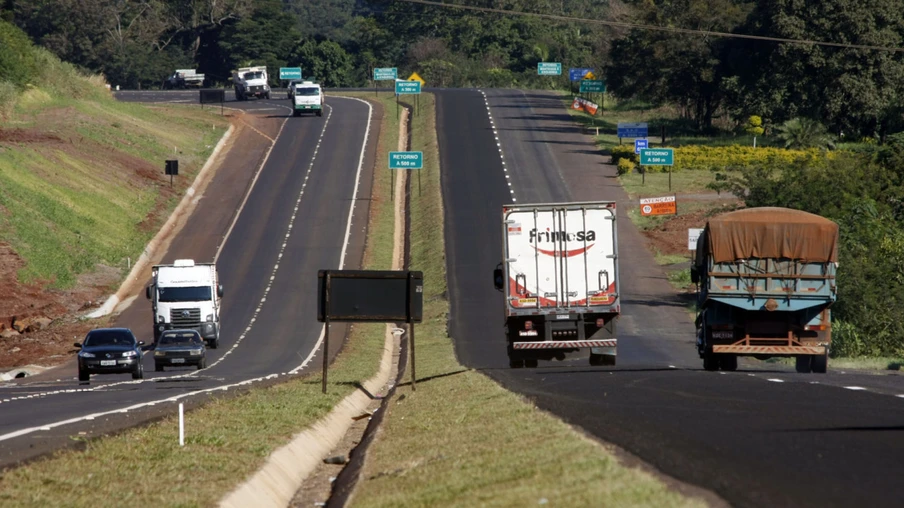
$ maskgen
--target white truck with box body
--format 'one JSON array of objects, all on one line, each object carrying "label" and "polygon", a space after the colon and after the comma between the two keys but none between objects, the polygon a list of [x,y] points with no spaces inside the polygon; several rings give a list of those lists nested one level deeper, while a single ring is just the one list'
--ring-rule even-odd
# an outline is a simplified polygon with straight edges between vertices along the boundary
[{"label": "white truck with box body", "polygon": [[152,269],[152,282],[146,289],[146,296],[152,303],[154,322],[154,338],[155,344],[164,330],[187,329],[197,330],[209,346],[214,349],[218,347],[220,327],[220,300],[223,294],[223,286],[219,284],[216,266],[212,263],[196,263],[190,259],[180,259],[169,265],[155,265]]},{"label": "white truck with box body", "polygon": [[250,97],[255,97],[263,99],[270,99],[270,89],[266,67],[261,66],[257,67],[249,67],[241,68],[233,72],[233,81],[236,100],[241,101],[247,100]]},{"label": "white truck with box body", "polygon": [[510,367],[536,367],[538,360],[564,359],[566,352],[590,348],[590,365],[615,365],[617,343],[616,324],[620,309],[617,249],[616,205],[613,201],[579,203],[506,205],[503,209],[503,261],[494,272],[495,287],[504,293],[505,330]]},{"label": "white truck with box body", "polygon": [[308,81],[304,81],[299,83],[294,83],[292,96],[293,100],[293,116],[299,116],[304,113],[311,113],[321,117],[323,113],[324,97],[322,87],[318,84]]}]

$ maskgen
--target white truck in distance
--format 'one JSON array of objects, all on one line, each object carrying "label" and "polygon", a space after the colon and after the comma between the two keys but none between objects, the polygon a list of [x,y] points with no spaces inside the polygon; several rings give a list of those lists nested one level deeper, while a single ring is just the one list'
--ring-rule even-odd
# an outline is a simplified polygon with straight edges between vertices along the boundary
[{"label": "white truck in distance", "polygon": [[270,88],[268,82],[268,77],[266,67],[261,66],[259,67],[251,67],[241,68],[233,72],[233,81],[236,100],[243,101],[251,97],[270,99]]},{"label": "white truck in distance", "polygon": [[190,87],[194,87],[198,88],[202,87],[205,79],[205,74],[200,74],[194,69],[177,69],[174,73],[165,80],[163,84],[163,89],[184,89]]},{"label": "white truck in distance", "polygon": [[154,322],[154,342],[156,343],[163,331],[174,329],[196,329],[211,349],[217,349],[219,342],[220,320],[220,299],[223,294],[223,286],[219,284],[216,266],[212,263],[196,263],[190,259],[178,259],[171,265],[155,265],[152,269],[152,282],[146,289],[146,296],[152,303]]},{"label": "white truck in distance", "polygon": [[305,81],[289,85],[294,87],[292,95],[293,103],[293,116],[299,116],[303,113],[312,113],[318,116],[323,116],[324,95],[321,86],[310,81]]},{"label": "white truck in distance", "polygon": [[616,321],[620,311],[616,223],[616,206],[614,202],[590,202],[582,203],[508,205],[503,208],[503,261],[494,272],[495,287],[504,293],[505,330],[510,368],[536,367],[539,360],[564,359],[566,352],[590,348],[590,365],[614,365],[616,356]]}]

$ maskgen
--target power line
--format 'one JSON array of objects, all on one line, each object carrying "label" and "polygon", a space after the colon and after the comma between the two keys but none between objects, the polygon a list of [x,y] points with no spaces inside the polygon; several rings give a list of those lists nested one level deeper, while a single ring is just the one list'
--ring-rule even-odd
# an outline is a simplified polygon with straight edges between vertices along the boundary
[{"label": "power line", "polygon": [[638,29],[682,34],[703,35],[718,37],[786,43],[813,46],[823,46],[876,51],[904,52],[904,48],[828,42],[824,41],[808,40],[741,34],[713,31],[651,25],[583,18],[568,16],[527,12],[454,4],[428,0],[395,0],[401,2],[474,11],[511,15],[523,16],[564,21],[596,24],[619,28]]}]

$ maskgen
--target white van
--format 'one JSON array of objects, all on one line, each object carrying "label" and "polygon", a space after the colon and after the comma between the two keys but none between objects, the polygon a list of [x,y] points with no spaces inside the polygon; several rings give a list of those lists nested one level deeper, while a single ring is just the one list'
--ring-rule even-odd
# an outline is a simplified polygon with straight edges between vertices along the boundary
[{"label": "white van", "polygon": [[323,113],[324,97],[323,90],[319,84],[308,81],[294,84],[294,91],[292,95],[294,109],[293,116],[299,116],[303,113],[313,113],[321,117]]}]

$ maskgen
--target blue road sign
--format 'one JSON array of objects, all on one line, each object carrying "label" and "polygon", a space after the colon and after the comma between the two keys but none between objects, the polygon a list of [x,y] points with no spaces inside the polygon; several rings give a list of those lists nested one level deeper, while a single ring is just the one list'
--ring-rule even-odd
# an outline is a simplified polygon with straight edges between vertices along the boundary
[{"label": "blue road sign", "polygon": [[296,80],[302,78],[302,71],[300,67],[293,68],[279,68],[279,80]]},{"label": "blue road sign", "polygon": [[617,130],[617,137],[622,138],[644,138],[648,137],[648,123],[618,123]]},{"label": "blue road sign", "polygon": [[635,154],[640,154],[641,149],[647,149],[648,147],[648,140],[646,139],[635,139],[635,141],[634,146],[635,144],[634,150]]},{"label": "blue road sign", "polygon": [[395,83],[395,93],[400,95],[401,94],[421,94],[421,83],[417,81],[411,81],[397,80]]},{"label": "blue road sign", "polygon": [[423,165],[423,152],[418,151],[416,152],[389,152],[389,169],[422,169]]},{"label": "blue road sign", "polygon": [[569,78],[571,82],[581,81],[588,73],[593,72],[593,68],[569,68]]}]

